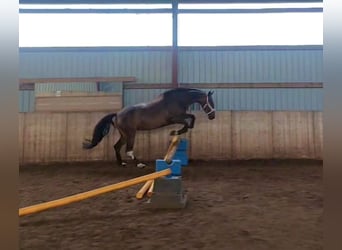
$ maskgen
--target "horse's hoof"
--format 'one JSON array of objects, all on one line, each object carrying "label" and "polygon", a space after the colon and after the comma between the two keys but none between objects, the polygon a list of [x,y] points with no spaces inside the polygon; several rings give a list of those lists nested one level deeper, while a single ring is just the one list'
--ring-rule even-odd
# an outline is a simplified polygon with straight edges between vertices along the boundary
[{"label": "horse's hoof", "polygon": [[142,168],[146,167],[146,164],[142,163],[138,163],[137,166],[138,168]]},{"label": "horse's hoof", "polygon": [[121,166],[126,167],[127,165],[127,163],[126,162],[122,162],[121,165]]},{"label": "horse's hoof", "polygon": [[175,130],[174,130],[170,132],[170,135],[173,136],[178,135],[178,132]]}]

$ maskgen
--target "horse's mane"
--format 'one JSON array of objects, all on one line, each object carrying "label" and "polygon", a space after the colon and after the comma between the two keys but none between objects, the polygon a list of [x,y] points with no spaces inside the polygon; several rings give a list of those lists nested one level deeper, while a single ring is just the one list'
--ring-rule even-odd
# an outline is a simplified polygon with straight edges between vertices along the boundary
[{"label": "horse's mane", "polygon": [[185,88],[179,87],[181,88],[176,88],[168,90],[163,93],[164,96],[167,97],[174,94],[178,94],[186,92],[190,92],[194,94],[204,94],[206,93],[198,89],[192,88]]}]

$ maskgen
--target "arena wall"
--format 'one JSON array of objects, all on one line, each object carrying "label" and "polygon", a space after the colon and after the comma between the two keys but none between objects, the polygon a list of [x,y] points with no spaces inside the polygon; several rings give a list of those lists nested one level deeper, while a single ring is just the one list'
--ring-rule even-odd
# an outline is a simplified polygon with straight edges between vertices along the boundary
[{"label": "arena wall", "polygon": [[[204,113],[200,111],[194,112],[197,118],[195,128],[183,136],[189,139],[189,158],[198,160],[265,159],[322,159],[323,138],[322,119],[322,112],[302,112],[262,111],[258,112],[242,111],[219,111],[215,120],[209,121]],[[94,149],[88,152],[82,149],[82,142],[84,138],[89,138],[96,123],[106,112],[38,112],[34,113],[19,113],[19,138],[20,152],[20,164],[35,163],[93,161],[114,161],[113,143],[117,138],[112,129],[109,135]],[[168,134],[170,130],[178,126],[177,125],[151,131],[145,131],[137,133],[135,152],[138,157],[146,161],[152,161],[158,158],[162,158],[170,138]]]},{"label": "arena wall", "polygon": [[[232,47],[189,47],[179,48],[179,83],[191,85],[206,91],[213,89],[217,112],[217,119],[209,122],[198,106],[191,107],[192,112],[196,113],[197,119],[195,128],[185,136],[190,139],[189,155],[193,159],[268,159],[322,159],[323,138],[322,129],[323,93],[323,46],[250,46]],[[47,162],[114,160],[113,146],[114,140],[112,133],[93,151],[84,151],[81,147],[83,139],[90,136],[93,128],[100,117],[109,112],[114,112],[122,107],[150,100],[165,90],[172,80],[172,53],[170,47],[136,48],[21,48],[19,52],[20,60],[20,79],[61,78],[96,78],[135,79],[127,81],[101,82],[41,82],[21,87],[20,93],[20,108],[19,112],[20,130],[20,160],[21,164]],[[173,127],[139,133],[136,140],[135,154],[144,160],[154,160],[161,157],[166,150],[169,132]],[[92,99],[94,95],[121,96],[113,103],[108,99],[103,103],[87,107],[78,102],[80,98],[74,96],[73,105],[68,105],[55,99],[46,100],[46,96],[52,98],[60,89],[64,93],[83,94],[85,104],[89,99],[93,103],[108,97],[99,97]],[[63,107],[56,111],[55,100]],[[50,102],[50,108],[45,105]]]}]

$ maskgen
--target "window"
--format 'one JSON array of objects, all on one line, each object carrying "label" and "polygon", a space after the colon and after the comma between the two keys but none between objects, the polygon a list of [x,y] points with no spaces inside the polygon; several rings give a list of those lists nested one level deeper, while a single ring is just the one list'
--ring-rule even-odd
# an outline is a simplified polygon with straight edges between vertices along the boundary
[{"label": "window", "polygon": [[[151,4],[147,5],[143,4],[115,5],[79,5],[20,5],[20,8],[26,12],[19,14],[19,47],[70,47],[75,46],[79,47],[96,46],[172,46],[172,17],[171,13],[155,13],[151,14],[143,13],[139,14],[133,13],[101,13],[101,10],[138,9],[142,9],[171,8],[171,4]],[[74,10],[83,10],[83,13],[71,12]],[[38,10],[41,13],[33,13],[32,9]]]},{"label": "window", "polygon": [[74,47],[106,46],[172,46],[172,18],[171,14],[20,14],[19,19],[19,47]]},{"label": "window", "polygon": [[[19,15],[19,47],[65,47],[120,46],[172,46],[172,23],[171,4],[141,4],[117,5],[20,5],[21,11]],[[221,46],[244,45],[323,45],[323,12],[317,9],[322,9],[322,3],[291,3],[289,4],[179,4],[178,41],[178,46]],[[296,9],[306,8],[306,11],[300,12],[296,11],[288,12],[277,11],[286,8]],[[219,14],[207,13],[211,9],[223,10]],[[269,13],[262,13],[266,9],[274,9]],[[316,8],[315,12],[308,10],[308,8]],[[119,11],[126,11],[126,13],[116,13]],[[255,11],[260,13],[249,13]]]},{"label": "window", "polygon": [[205,46],[258,45],[316,45],[323,44],[323,13],[268,13],[266,14],[179,14],[179,46]]}]

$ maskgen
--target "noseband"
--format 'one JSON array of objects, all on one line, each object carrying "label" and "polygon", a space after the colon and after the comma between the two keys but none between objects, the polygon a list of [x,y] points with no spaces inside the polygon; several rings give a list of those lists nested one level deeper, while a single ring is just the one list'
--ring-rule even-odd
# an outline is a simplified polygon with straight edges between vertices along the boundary
[{"label": "noseband", "polygon": [[[203,106],[203,109],[207,115],[211,114],[211,113],[215,112],[215,110],[211,105],[209,102],[208,96],[207,94],[206,102]],[[209,110],[208,112],[205,110],[208,106]]]}]

